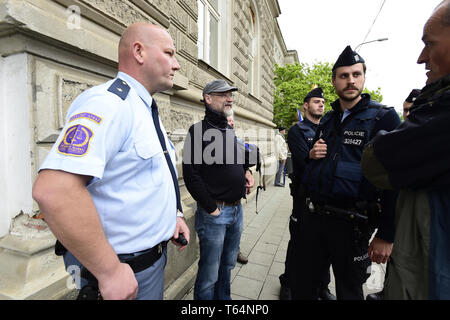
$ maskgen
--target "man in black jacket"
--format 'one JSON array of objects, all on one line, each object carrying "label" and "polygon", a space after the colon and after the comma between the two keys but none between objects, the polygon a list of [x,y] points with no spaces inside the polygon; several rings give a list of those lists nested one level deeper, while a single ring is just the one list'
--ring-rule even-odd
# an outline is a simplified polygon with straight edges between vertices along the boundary
[{"label": "man in black jacket", "polygon": [[254,184],[254,180],[251,172],[246,164],[244,151],[238,147],[234,130],[228,126],[227,119],[231,109],[233,100],[232,93],[238,89],[229,85],[222,79],[218,79],[207,84],[203,91],[203,101],[205,105],[205,116],[203,120],[191,126],[186,137],[183,153],[183,174],[187,189],[197,202],[197,209],[195,215],[195,227],[200,243],[200,253],[199,266],[194,288],[194,300],[230,300],[230,272],[234,268],[239,250],[239,246],[243,225],[243,214],[240,200],[250,191]]},{"label": "man in black jacket", "polygon": [[402,299],[423,300],[450,299],[450,172],[449,168],[450,156],[450,131],[448,127],[450,120],[450,58],[448,53],[450,49],[450,0],[445,0],[438,5],[424,26],[423,35],[424,47],[416,63],[425,64],[427,78],[426,85],[411,107],[411,112],[401,126],[390,132],[380,132],[365,148],[362,159],[362,166],[365,176],[378,188],[399,190],[395,222],[395,242],[389,266],[389,271],[386,281],[386,299]]}]

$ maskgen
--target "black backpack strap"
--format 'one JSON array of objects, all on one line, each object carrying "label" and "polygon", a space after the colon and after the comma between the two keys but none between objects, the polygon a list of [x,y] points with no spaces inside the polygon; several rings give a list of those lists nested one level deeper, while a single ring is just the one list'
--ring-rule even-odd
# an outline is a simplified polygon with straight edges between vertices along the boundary
[{"label": "black backpack strap", "polygon": [[[265,181],[265,177],[262,173],[262,169],[260,168],[264,168],[264,157],[260,157],[258,162],[257,171],[259,174],[259,183],[256,191],[256,195],[255,202],[256,206],[255,211],[256,209],[256,214],[258,214],[258,197],[260,189],[264,190],[265,192],[266,188]],[[258,156],[259,158],[259,154],[258,152]]]}]

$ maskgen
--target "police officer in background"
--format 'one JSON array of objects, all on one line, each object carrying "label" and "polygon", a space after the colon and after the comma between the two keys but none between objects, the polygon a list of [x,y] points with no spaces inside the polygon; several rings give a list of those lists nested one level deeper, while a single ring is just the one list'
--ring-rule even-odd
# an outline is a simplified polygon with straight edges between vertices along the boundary
[{"label": "police officer in background", "polygon": [[[331,263],[335,278],[337,299],[364,299],[362,286],[370,274],[371,260],[378,263],[386,262],[391,252],[394,234],[393,223],[396,195],[393,191],[378,192],[363,176],[360,163],[363,146],[380,130],[392,130],[400,124],[400,120],[394,109],[383,106],[370,99],[370,94],[362,94],[364,86],[366,66],[363,58],[347,46],[335,63],[332,70],[332,83],[339,98],[331,104],[332,110],[323,117],[317,130],[314,144],[310,152],[311,161],[307,165],[302,181],[306,187],[309,198],[307,202],[308,211],[300,225],[300,247],[294,251],[303,258],[301,263],[296,263],[292,293],[294,299],[317,299],[317,288],[324,273]],[[376,226],[378,230],[369,247],[369,240]]]},{"label": "police officer in background", "polygon": [[[280,300],[291,300],[290,286],[292,285],[289,274],[296,271],[291,268],[292,263],[290,259],[302,258],[292,250],[298,247],[298,234],[299,230],[298,225],[301,221],[301,216],[305,213],[306,207],[306,201],[304,188],[301,184],[301,178],[309,158],[309,151],[313,145],[314,136],[320,120],[324,112],[324,106],[325,102],[322,88],[318,87],[309,92],[305,97],[303,107],[305,114],[305,119],[297,123],[289,129],[287,140],[292,157],[293,171],[289,176],[292,181],[290,185],[293,202],[293,209],[289,224],[290,233],[291,237],[288,246],[285,264],[285,273],[280,276],[281,289],[280,290]],[[330,279],[329,269],[324,275],[323,280],[318,288],[319,292],[319,298],[323,300],[334,300],[337,298],[329,292],[328,286]]]},{"label": "police officer in background", "polygon": [[410,109],[417,98],[420,95],[421,91],[420,89],[413,89],[410,93],[406,99],[403,104],[403,119],[407,119],[405,118],[409,115]]},{"label": "police officer in background", "polygon": [[154,94],[172,88],[174,74],[180,67],[175,57],[175,49],[172,38],[166,30],[158,26],[146,23],[136,23],[126,28],[119,42],[119,72],[116,78],[86,91],[76,98],[67,113],[66,124],[56,142],[41,167],[33,189],[33,197],[38,203],[45,220],[58,240],[57,253],[63,254],[66,267],[73,265],[82,265],[82,293],[95,281],[103,299],[162,299],[164,286],[164,268],[167,262],[166,243],[171,238],[179,239],[181,233],[189,242],[189,230],[183,219],[175,166],[175,149],[166,134],[158,115]]}]

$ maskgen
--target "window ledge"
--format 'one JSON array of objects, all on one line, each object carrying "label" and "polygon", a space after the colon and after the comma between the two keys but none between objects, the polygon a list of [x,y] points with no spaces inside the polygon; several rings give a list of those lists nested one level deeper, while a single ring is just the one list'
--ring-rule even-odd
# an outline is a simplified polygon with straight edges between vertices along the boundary
[{"label": "window ledge", "polygon": [[249,93],[248,96],[250,99],[256,102],[260,105],[262,105],[262,101],[251,93]]},{"label": "window ledge", "polygon": [[203,60],[202,59],[198,59],[198,67],[203,70],[207,72],[216,78],[221,78],[232,84],[234,84],[234,82],[229,78],[221,72],[214,67],[209,64]]}]

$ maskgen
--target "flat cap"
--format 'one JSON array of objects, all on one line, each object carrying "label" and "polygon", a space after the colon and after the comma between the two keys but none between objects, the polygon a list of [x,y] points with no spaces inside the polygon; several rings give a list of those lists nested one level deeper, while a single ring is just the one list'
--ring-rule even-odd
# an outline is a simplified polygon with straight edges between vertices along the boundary
[{"label": "flat cap", "polygon": [[305,102],[309,99],[313,97],[324,98],[324,96],[322,88],[318,87],[312,90],[305,96],[304,101]]},{"label": "flat cap", "polygon": [[364,63],[365,61],[357,52],[352,50],[350,46],[347,46],[341,54],[340,54],[333,67],[332,70],[333,71],[339,67],[345,66],[349,66],[353,65],[357,63]]},{"label": "flat cap", "polygon": [[221,79],[216,79],[206,84],[203,90],[203,95],[208,94],[215,92],[237,91],[239,89],[236,87],[230,86],[225,80]]}]

